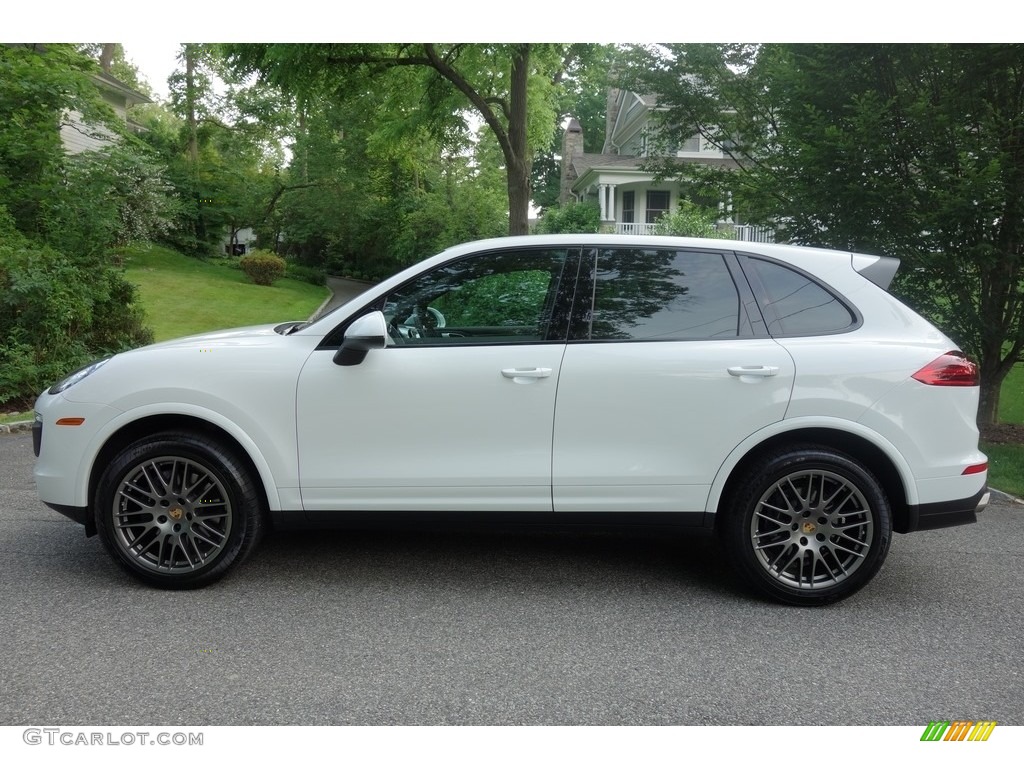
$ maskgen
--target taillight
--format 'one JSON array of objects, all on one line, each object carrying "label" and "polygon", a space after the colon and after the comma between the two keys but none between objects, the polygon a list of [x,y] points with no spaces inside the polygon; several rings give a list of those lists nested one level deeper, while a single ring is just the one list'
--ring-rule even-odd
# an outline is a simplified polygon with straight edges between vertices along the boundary
[{"label": "taillight", "polygon": [[913,374],[912,378],[926,385],[939,386],[960,386],[967,387],[979,385],[979,371],[978,366],[959,351],[950,351],[937,358]]}]

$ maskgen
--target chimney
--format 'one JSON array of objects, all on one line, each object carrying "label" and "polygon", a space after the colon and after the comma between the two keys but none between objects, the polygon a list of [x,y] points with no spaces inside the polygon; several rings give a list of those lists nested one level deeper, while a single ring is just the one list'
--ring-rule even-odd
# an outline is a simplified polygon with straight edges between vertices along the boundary
[{"label": "chimney", "polygon": [[572,118],[569,123],[564,133],[562,146],[559,203],[564,205],[571,197],[571,187],[577,176],[572,166],[574,158],[582,155],[584,146],[583,137],[583,130],[577,118]]},{"label": "chimney", "polygon": [[610,87],[607,92],[606,109],[606,120],[605,139],[602,151],[603,154],[618,154],[618,149],[611,144],[612,133],[619,113],[621,89],[614,87]]}]

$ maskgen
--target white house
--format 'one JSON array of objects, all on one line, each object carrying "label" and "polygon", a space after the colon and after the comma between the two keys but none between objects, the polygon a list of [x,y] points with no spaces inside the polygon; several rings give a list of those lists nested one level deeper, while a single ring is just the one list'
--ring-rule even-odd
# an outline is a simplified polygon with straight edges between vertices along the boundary
[{"label": "white house", "polygon": [[[70,155],[99,149],[114,142],[115,137],[111,131],[103,126],[86,123],[81,114],[76,111],[71,111],[63,118],[60,129],[61,139],[65,149]],[[91,76],[94,83],[103,99],[119,118],[123,120],[129,129],[137,132],[143,129],[128,118],[128,110],[131,106],[152,102],[147,96],[133,89],[108,73],[100,72]]]},{"label": "white house", "polygon": [[[648,234],[658,218],[678,205],[682,193],[680,182],[668,179],[656,182],[653,173],[642,170],[641,165],[655,153],[675,157],[677,162],[712,165],[735,169],[736,163],[718,148],[695,135],[678,147],[668,148],[657,146],[657,113],[661,110],[654,96],[637,94],[627,90],[610,88],[608,94],[605,140],[601,154],[583,153],[583,130],[577,119],[571,119],[563,138],[560,201],[593,201],[600,205],[602,228],[622,234]],[[760,228],[734,224],[729,206],[723,203],[721,224],[733,229],[737,239],[765,241],[771,239],[771,233]]]}]

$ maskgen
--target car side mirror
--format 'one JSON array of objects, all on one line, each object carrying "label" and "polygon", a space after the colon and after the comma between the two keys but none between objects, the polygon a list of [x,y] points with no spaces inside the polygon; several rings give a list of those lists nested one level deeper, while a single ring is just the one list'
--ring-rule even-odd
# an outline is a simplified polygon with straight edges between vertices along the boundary
[{"label": "car side mirror", "polygon": [[342,344],[333,358],[333,362],[338,365],[345,366],[357,365],[363,362],[368,352],[373,349],[382,349],[387,346],[388,338],[387,325],[383,312],[375,311],[356,319],[345,332]]}]

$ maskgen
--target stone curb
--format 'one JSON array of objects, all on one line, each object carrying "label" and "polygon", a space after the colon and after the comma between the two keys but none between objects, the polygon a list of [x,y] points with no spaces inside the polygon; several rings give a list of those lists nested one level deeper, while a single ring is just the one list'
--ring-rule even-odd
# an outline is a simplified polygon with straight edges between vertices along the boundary
[{"label": "stone curb", "polygon": [[22,421],[20,422],[14,422],[10,424],[0,424],[0,434],[6,434],[23,432],[27,432],[31,431],[34,421]]},{"label": "stone curb", "polygon": [[989,490],[992,496],[1006,502],[1018,505],[1024,505],[1024,499],[1019,498],[1004,492],[995,489],[989,488]]},{"label": "stone curb", "polygon": [[330,302],[334,299],[334,295],[333,291],[329,291],[329,295],[328,295],[317,309],[307,320],[311,322],[316,319]]}]

